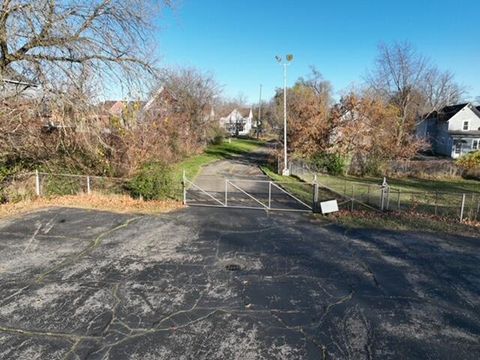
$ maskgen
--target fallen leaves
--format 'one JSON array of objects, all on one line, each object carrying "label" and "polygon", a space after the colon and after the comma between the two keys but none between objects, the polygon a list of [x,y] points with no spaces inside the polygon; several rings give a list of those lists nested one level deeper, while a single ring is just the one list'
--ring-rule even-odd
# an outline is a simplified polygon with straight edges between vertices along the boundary
[{"label": "fallen leaves", "polygon": [[101,210],[122,213],[133,213],[152,214],[163,213],[183,208],[181,202],[172,200],[152,201],[146,201],[135,199],[125,195],[106,195],[94,193],[88,195],[73,195],[52,197],[40,198],[13,203],[8,203],[0,205],[0,217],[12,216],[48,207],[70,207]]}]

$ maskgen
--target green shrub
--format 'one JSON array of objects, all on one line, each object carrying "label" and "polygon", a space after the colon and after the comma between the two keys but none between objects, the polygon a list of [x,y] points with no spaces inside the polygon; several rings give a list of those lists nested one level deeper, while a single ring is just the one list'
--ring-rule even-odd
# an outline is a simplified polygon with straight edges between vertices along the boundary
[{"label": "green shrub", "polygon": [[346,166],[346,162],[344,158],[336,154],[325,153],[321,153],[316,155],[312,158],[312,162],[317,168],[321,169],[325,169],[329,174],[334,175],[341,175],[345,173]]},{"label": "green shrub", "polygon": [[129,182],[127,186],[128,190],[133,197],[141,197],[145,200],[158,200],[170,198],[175,198],[176,184],[173,177],[172,170],[168,165],[160,162],[152,162],[150,163],[146,163]]},{"label": "green shrub", "polygon": [[462,168],[466,170],[472,170],[480,168],[480,151],[476,151],[465,154],[458,159],[457,158],[456,164]]},{"label": "green shrub", "polygon": [[215,145],[219,145],[223,143],[224,139],[224,136],[220,134],[216,135],[215,135],[211,142],[211,144]]},{"label": "green shrub", "polygon": [[207,135],[210,140],[209,139],[210,144],[215,145],[219,145],[223,143],[228,134],[223,128],[217,125],[216,126],[212,126],[208,131]]}]

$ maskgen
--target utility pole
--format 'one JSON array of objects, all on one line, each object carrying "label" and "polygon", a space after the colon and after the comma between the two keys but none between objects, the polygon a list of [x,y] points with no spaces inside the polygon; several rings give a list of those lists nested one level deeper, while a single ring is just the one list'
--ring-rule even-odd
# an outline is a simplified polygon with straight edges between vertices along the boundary
[{"label": "utility pole", "polygon": [[286,57],[286,61],[282,63],[282,58],[278,56],[275,57],[278,63],[283,65],[284,69],[284,167],[282,171],[282,176],[289,176],[290,172],[288,168],[287,151],[287,101],[286,103],[287,97],[287,67],[292,60],[293,62],[293,55],[289,54]]},{"label": "utility pole", "polygon": [[260,130],[261,122],[261,116],[262,98],[262,84],[260,84],[259,101],[258,117],[257,122],[257,130],[256,132],[257,138],[258,140],[260,134],[261,128]]}]

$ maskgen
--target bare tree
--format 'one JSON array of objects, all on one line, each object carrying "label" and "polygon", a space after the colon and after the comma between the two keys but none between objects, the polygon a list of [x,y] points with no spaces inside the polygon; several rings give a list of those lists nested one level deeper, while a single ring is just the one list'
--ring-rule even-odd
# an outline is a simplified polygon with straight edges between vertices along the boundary
[{"label": "bare tree", "polygon": [[[288,143],[291,150],[305,157],[311,157],[325,150],[328,146],[329,134],[332,128],[332,124],[330,120],[331,86],[329,82],[324,80],[319,72],[312,68],[312,74],[305,79],[301,78],[297,81],[293,87],[287,90],[287,110],[289,118],[288,135]],[[277,118],[281,118],[283,111],[283,89],[278,89],[274,99],[276,106]]]},{"label": "bare tree", "polygon": [[109,83],[116,87],[123,86],[130,90],[145,82],[146,75],[155,74],[155,59],[151,56],[154,15],[165,6],[171,6],[171,0],[4,0],[0,5],[0,86],[2,90],[0,114],[0,163],[5,163],[12,168],[20,164],[25,167],[57,165],[64,170],[88,168],[89,172],[100,174],[111,169],[109,164],[116,151],[115,144],[105,129],[109,128],[108,119],[100,119],[97,108],[93,104],[99,93],[99,87]]},{"label": "bare tree", "polygon": [[311,73],[305,78],[301,77],[297,80],[297,84],[305,86],[309,88],[313,89],[317,96],[322,97],[324,102],[328,104],[332,104],[332,96],[333,88],[331,83],[327,80],[325,80],[323,76],[319,70],[312,64],[310,67]]},{"label": "bare tree", "polygon": [[212,110],[219,93],[219,87],[212,75],[203,73],[193,68],[184,68],[180,69],[163,69],[159,75],[159,82],[145,106],[142,114],[143,120],[127,135],[128,161],[134,165],[130,167],[135,169],[135,164],[152,158],[173,162],[202,148],[213,135],[210,130],[217,124],[213,115]]},{"label": "bare tree", "polygon": [[396,124],[397,129],[395,142],[398,147],[414,129],[416,120],[422,115],[439,109],[444,106],[458,101],[465,90],[455,82],[453,75],[449,72],[442,72],[425,57],[418,53],[410,43],[396,43],[392,45],[381,44],[373,71],[367,75],[367,82],[376,94],[397,107],[398,113]]},{"label": "bare tree", "polygon": [[94,78],[107,76],[112,77],[123,84],[131,82],[143,72],[152,70],[154,61],[151,57],[151,31],[153,27],[153,16],[155,8],[172,5],[170,0],[155,1],[151,0],[66,0],[62,1],[48,0],[4,0],[1,5],[0,24],[0,74],[2,78],[8,77],[10,73],[21,74],[22,77],[41,84],[76,83],[81,76],[88,72]]},{"label": "bare tree", "polygon": [[432,67],[426,74],[424,79],[422,88],[421,90],[425,98],[425,107],[422,112],[425,114],[439,110],[445,106],[454,104],[460,101],[465,94],[465,88],[457,84],[454,78],[454,74],[448,71],[442,72],[435,67]]},{"label": "bare tree", "polygon": [[331,116],[336,128],[331,132],[331,151],[343,157],[351,160],[351,170],[356,170],[359,174],[364,175],[369,171],[378,172],[387,160],[398,159],[409,159],[416,155],[418,151],[426,148],[426,143],[411,135],[405,137],[402,143],[398,147],[395,141],[397,133],[395,118],[399,115],[397,108],[370,91],[352,92],[343,96],[339,104],[333,108]]}]

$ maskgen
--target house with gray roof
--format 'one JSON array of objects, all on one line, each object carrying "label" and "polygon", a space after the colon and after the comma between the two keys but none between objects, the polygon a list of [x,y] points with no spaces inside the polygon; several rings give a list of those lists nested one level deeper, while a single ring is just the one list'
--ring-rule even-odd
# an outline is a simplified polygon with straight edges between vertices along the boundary
[{"label": "house with gray roof", "polygon": [[476,106],[471,103],[464,103],[445,107],[438,111],[433,112],[423,117],[417,125],[416,130],[417,137],[427,140],[431,144],[431,148],[434,153],[438,155],[443,155],[455,159],[466,153],[480,150],[480,106]]}]

